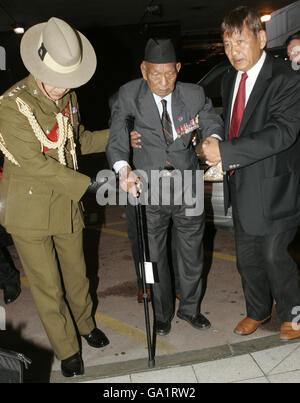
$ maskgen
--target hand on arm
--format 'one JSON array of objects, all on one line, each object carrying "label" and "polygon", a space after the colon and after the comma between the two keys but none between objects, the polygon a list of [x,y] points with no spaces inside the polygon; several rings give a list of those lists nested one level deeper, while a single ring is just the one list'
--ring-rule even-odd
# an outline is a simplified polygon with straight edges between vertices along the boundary
[{"label": "hand on arm", "polygon": [[219,141],[217,138],[210,136],[203,142],[202,146],[202,150],[204,155],[206,159],[206,163],[211,166],[217,165],[221,161],[221,157],[219,147]]}]

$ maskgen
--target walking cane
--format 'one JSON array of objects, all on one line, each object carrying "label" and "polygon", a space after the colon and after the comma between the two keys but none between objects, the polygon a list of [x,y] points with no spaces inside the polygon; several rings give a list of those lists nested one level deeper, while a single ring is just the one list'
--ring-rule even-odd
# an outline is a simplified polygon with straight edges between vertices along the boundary
[{"label": "walking cane", "polygon": [[147,293],[146,279],[145,266],[145,244],[143,228],[143,220],[141,203],[140,198],[141,193],[139,191],[137,194],[135,207],[136,213],[136,221],[138,240],[139,264],[139,266],[142,278],[142,282],[143,296],[145,317],[146,331],[147,336],[148,354],[148,367],[152,369],[155,365],[154,355],[153,351],[150,324]]}]

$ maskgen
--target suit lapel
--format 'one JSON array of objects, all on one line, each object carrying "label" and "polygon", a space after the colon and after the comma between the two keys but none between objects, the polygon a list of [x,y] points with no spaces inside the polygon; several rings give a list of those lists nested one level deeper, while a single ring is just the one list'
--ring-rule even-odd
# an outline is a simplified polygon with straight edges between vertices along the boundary
[{"label": "suit lapel", "polygon": [[160,116],[159,117],[159,112],[152,93],[146,81],[144,79],[143,81],[138,99],[138,108],[140,111],[141,115],[145,121],[145,122],[149,127],[153,128],[153,131],[163,139],[163,133]]},{"label": "suit lapel", "polygon": [[230,128],[231,113],[231,109],[234,90],[235,82],[237,74],[237,70],[231,70],[227,77],[224,77],[224,94],[223,103],[224,107],[223,111],[223,115],[225,123],[225,136],[228,137]]},{"label": "suit lapel", "polygon": [[247,103],[243,116],[239,132],[239,136],[242,135],[243,131],[247,124],[253,112],[256,108],[259,101],[264,94],[266,89],[269,84],[269,81],[272,76],[272,57],[267,55],[266,59],[258,76],[250,96]]},{"label": "suit lapel", "polygon": [[179,117],[183,117],[184,111],[184,104],[179,95],[179,91],[178,90],[176,86],[172,94],[172,112],[175,129],[176,128],[178,127]]},{"label": "suit lapel", "polygon": [[[176,129],[182,124],[187,122],[188,121],[188,117],[185,112],[185,105],[180,96],[178,88],[175,85],[175,88],[172,94],[172,112],[173,120],[175,128]],[[178,137],[175,141],[170,147],[173,148],[177,146],[175,145],[179,145],[180,141],[182,141],[186,147],[186,142],[189,143],[189,138],[191,137],[187,135],[183,135],[180,139]]]}]

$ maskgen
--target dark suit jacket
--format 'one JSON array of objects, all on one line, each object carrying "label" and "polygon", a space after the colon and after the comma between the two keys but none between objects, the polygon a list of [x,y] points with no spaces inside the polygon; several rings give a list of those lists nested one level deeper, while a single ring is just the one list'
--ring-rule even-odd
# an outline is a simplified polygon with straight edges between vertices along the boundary
[{"label": "dark suit jacket", "polygon": [[[134,119],[134,127],[142,136],[142,149],[133,149],[133,163],[135,168],[144,170],[148,173],[152,170],[160,170],[164,168],[168,159],[178,170],[195,170],[198,166],[198,159],[191,143],[191,133],[178,138],[168,147],[163,136],[162,126],[158,110],[153,96],[146,81],[141,78],[130,82],[121,87],[117,98],[112,107],[112,121],[110,129],[110,136],[106,150],[109,162],[112,167],[116,161],[123,160],[129,162],[130,143],[125,120],[131,115]],[[202,88],[197,85],[178,82],[172,95],[172,112],[175,128],[179,127],[186,123],[188,124],[199,112],[200,126],[200,131],[204,139],[213,134],[223,137],[223,121],[215,112],[210,100],[206,97]]]},{"label": "dark suit jacket", "polygon": [[[238,138],[220,143],[220,149],[224,172],[235,167],[235,179],[237,190],[237,209],[242,226],[247,233],[255,235],[263,235],[285,231],[297,226],[300,221],[300,143],[299,139],[300,121],[300,77],[282,61],[267,55],[265,62],[261,70],[246,106],[241,125]],[[222,90],[226,138],[228,138],[230,119],[230,115],[236,71],[233,69],[224,76]],[[229,205],[228,175],[224,181],[225,212]]]}]

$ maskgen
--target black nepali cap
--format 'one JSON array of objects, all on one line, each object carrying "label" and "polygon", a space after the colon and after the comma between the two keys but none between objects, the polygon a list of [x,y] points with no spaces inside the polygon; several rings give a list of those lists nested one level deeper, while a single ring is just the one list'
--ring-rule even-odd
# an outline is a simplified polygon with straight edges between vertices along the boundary
[{"label": "black nepali cap", "polygon": [[156,39],[150,38],[147,43],[145,48],[145,52],[144,61],[151,63],[159,64],[170,63],[176,63],[177,61],[175,49],[173,44],[170,39]]}]

